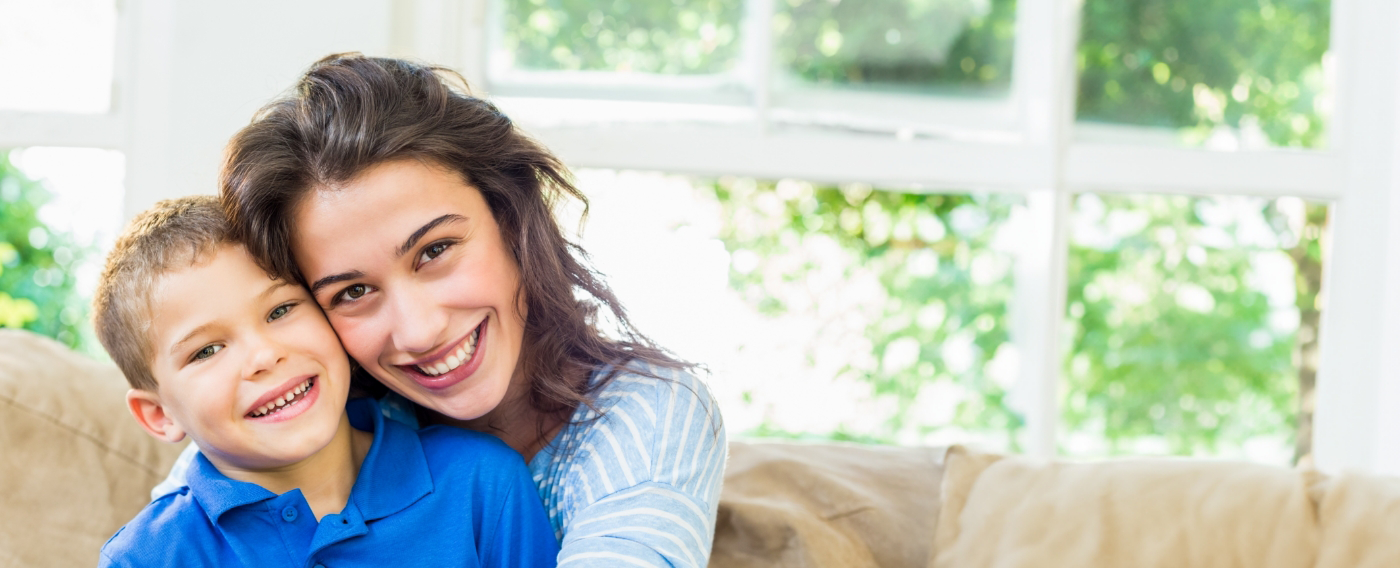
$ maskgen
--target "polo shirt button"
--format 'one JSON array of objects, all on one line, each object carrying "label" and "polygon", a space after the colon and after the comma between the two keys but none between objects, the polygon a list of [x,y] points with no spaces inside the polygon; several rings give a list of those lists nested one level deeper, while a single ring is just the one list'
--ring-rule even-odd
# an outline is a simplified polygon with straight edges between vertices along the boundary
[{"label": "polo shirt button", "polygon": [[298,517],[298,512],[295,506],[286,506],[282,511],[282,518],[287,522],[294,522]]}]

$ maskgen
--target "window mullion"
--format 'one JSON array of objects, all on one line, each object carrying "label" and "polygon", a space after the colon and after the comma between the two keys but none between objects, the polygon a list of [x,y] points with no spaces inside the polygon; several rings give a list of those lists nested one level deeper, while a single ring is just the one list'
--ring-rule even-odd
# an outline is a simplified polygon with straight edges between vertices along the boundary
[{"label": "window mullion", "polygon": [[1027,195],[1027,217],[1016,277],[1014,335],[1022,354],[1021,375],[1013,397],[1028,421],[1024,451],[1036,457],[1053,457],[1056,452],[1059,383],[1061,372],[1062,349],[1060,340],[1067,275],[1068,221],[1070,198],[1064,187],[1065,160],[1073,123],[1075,78],[1074,54],[1078,25],[1079,3],[1074,0],[1024,0],[1018,3],[1013,90],[1028,151],[1044,164]]},{"label": "window mullion", "polygon": [[1397,363],[1396,346],[1400,338],[1400,242],[1400,181],[1393,166],[1400,154],[1395,132],[1400,116],[1395,101],[1400,98],[1400,68],[1394,59],[1400,48],[1394,29],[1400,22],[1400,8],[1390,0],[1334,0],[1331,37],[1337,66],[1337,108],[1331,140],[1345,160],[1338,178],[1344,186],[1334,208],[1330,252],[1322,283],[1328,305],[1322,310],[1313,443],[1316,464],[1324,469],[1359,468],[1400,473],[1400,465],[1393,456],[1400,454],[1400,441],[1390,421],[1400,403],[1400,385],[1394,370]]}]

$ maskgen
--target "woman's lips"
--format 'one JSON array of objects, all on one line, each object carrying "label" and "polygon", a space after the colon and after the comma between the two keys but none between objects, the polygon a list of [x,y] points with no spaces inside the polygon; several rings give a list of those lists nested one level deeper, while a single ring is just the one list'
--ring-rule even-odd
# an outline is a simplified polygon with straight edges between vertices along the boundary
[{"label": "woman's lips", "polygon": [[480,323],[474,331],[477,336],[475,348],[467,361],[463,362],[457,367],[439,375],[428,375],[424,373],[415,365],[403,365],[397,366],[423,387],[436,390],[448,388],[461,382],[473,374],[480,366],[484,357],[485,346],[487,336],[489,317]]}]

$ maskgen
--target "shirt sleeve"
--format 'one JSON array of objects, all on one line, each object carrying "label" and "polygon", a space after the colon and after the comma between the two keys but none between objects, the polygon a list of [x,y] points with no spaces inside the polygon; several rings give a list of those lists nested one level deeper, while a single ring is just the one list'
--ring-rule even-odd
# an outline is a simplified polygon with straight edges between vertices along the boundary
[{"label": "shirt sleeve", "polygon": [[681,373],[672,381],[629,376],[620,377],[613,380],[640,381],[651,386],[644,391],[624,392],[618,403],[592,424],[574,467],[577,474],[571,476],[578,508],[565,527],[558,565],[570,567],[615,566],[667,566],[706,567],[713,539],[718,499],[727,455],[727,438],[718,408],[707,387],[696,378]]}]

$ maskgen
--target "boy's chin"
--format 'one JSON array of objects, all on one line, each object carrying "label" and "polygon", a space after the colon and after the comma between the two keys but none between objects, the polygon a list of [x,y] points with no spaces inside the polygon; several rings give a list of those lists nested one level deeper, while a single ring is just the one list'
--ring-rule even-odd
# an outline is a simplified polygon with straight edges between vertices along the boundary
[{"label": "boy's chin", "polygon": [[198,445],[215,466],[221,468],[230,467],[238,470],[254,472],[279,470],[294,465],[314,456],[328,446],[335,439],[334,430],[327,435],[319,436],[308,436],[302,439],[290,439],[286,437],[258,446],[259,453],[255,455],[248,452],[244,449],[232,449],[222,450],[207,451],[205,444]]}]

